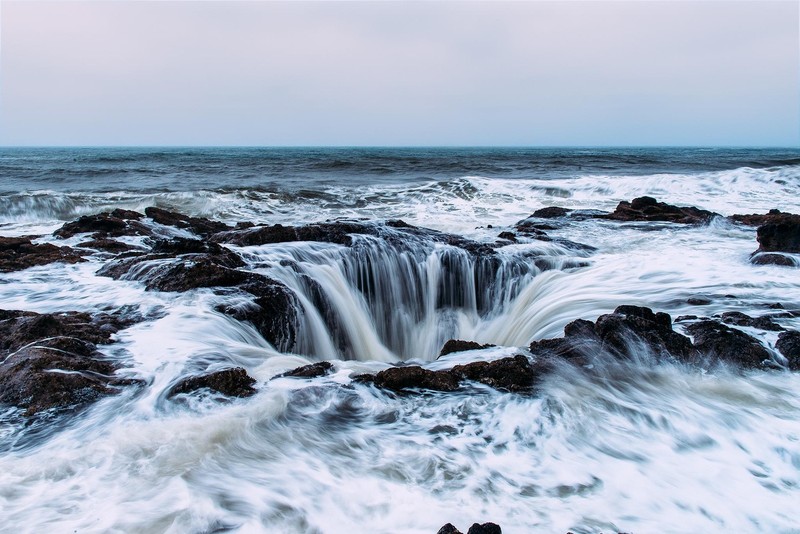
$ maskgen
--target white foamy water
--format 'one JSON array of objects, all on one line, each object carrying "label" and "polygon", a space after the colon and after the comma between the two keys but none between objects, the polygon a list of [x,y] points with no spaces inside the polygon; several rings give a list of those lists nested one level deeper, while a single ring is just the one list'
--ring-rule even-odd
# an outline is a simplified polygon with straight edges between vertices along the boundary
[{"label": "white foamy water", "polygon": [[[706,226],[624,224],[598,220],[572,221],[547,234],[597,247],[590,253],[549,241],[503,246],[491,271],[462,250],[422,240],[399,248],[378,237],[359,236],[352,248],[316,243],[290,243],[237,248],[251,270],[279,279],[296,292],[302,307],[299,342],[285,353],[269,345],[254,328],[214,311],[217,304],[243,298],[202,289],[181,294],[144,291],[142,283],[95,276],[102,259],[74,265],[55,264],[0,275],[0,308],[42,312],[111,310],[132,305],[150,319],[117,334],[115,343],[100,349],[126,363],[123,375],[144,379],[148,385],[100,401],[72,420],[56,420],[51,429],[26,428],[10,409],[0,416],[0,530],[11,532],[188,532],[431,533],[451,521],[464,531],[474,522],[495,521],[508,533],[689,532],[799,532],[800,515],[800,375],[778,370],[741,372],[721,366],[706,369],[651,361],[646,353],[635,363],[611,363],[588,372],[561,366],[528,397],[475,386],[449,394],[392,395],[349,380],[352,374],[377,371],[401,359],[440,369],[459,362],[524,353],[531,340],[561,336],[565,324],[577,318],[594,319],[621,304],[643,305],[678,316],[740,311],[757,317],[774,312],[773,303],[800,310],[800,277],[796,268],[750,265],[748,256],[756,247],[755,230],[719,219]],[[698,173],[515,179],[469,177],[425,183],[322,186],[316,195],[287,195],[269,191],[133,192],[99,193],[30,192],[4,198],[0,235],[22,235],[53,231],[65,220],[118,207],[140,211],[151,204],[228,221],[293,224],[336,218],[393,219],[489,242],[540,206],[611,210],[620,201],[647,194],[677,205],[692,205],[721,213],[800,212],[800,167],[783,167]],[[167,399],[166,392],[182,376],[242,365],[258,382],[255,397],[233,400],[206,394]],[[307,381],[271,377],[291,368],[323,359],[334,361],[335,374]],[[454,337],[499,345],[434,361],[444,341]],[[776,333],[745,329],[773,350]],[[776,318],[784,328],[800,329],[799,318]],[[708,306],[690,306],[690,297],[709,298]]]}]

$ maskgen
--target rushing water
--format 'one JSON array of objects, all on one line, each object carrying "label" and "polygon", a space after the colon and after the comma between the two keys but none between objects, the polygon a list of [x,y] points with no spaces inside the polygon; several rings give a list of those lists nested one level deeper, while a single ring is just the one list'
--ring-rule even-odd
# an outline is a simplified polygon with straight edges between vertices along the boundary
[{"label": "rushing water", "polygon": [[[61,240],[48,235],[68,219],[115,208],[142,210],[152,205],[229,222],[297,224],[346,217],[382,227],[377,235],[356,236],[352,247],[304,242],[234,248],[254,271],[279,279],[294,291],[302,308],[299,339],[290,346],[272,347],[253,328],[214,311],[220,303],[234,304],[242,297],[204,289],[183,293],[150,292],[139,282],[97,277],[102,258],[75,265],[54,264],[0,275],[0,308],[42,312],[111,310],[132,305],[150,319],[120,332],[104,352],[125,362],[124,374],[146,380],[148,386],[99,401],[77,418],[25,425],[11,408],[0,415],[0,530],[15,532],[434,532],[447,521],[465,530],[472,522],[495,521],[507,532],[800,532],[800,374],[653,364],[644,353],[637,362],[613,363],[588,373],[564,365],[544,380],[535,396],[520,396],[474,386],[457,393],[396,396],[350,381],[352,374],[376,371],[402,359],[441,369],[460,361],[497,358],[519,353],[533,340],[560,336],[566,323],[578,318],[593,319],[623,303],[645,305],[675,315],[739,311],[756,316],[770,313],[773,303],[800,310],[800,277],[796,268],[750,265],[756,231],[719,218],[706,225],[625,224],[594,219],[572,221],[547,233],[556,240],[503,245],[491,263],[425,236],[410,237],[381,223],[393,219],[487,243],[541,206],[612,210],[618,202],[646,194],[677,205],[691,205],[721,213],[800,212],[800,150],[692,149],[3,149],[0,153],[0,235],[48,234],[39,241],[73,245],[83,237]],[[167,388],[188,374],[240,365],[259,381],[257,396],[233,402],[208,394],[166,399]],[[288,369],[320,359],[334,360],[336,373],[309,381],[270,378]],[[469,339],[498,346],[435,360],[441,346],[449,338]],[[776,333],[745,329],[773,348]],[[782,327],[800,329],[798,318],[779,318]],[[712,303],[693,307],[686,300],[700,296]]]}]

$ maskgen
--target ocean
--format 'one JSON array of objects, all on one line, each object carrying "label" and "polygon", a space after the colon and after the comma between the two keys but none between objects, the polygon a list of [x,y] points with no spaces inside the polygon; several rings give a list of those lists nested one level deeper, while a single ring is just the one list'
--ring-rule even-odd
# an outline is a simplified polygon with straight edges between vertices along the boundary
[{"label": "ocean", "polygon": [[[142,212],[152,206],[230,224],[300,226],[312,223],[350,221],[370,229],[343,242],[311,240],[225,246],[242,258],[242,270],[279,282],[294,295],[298,316],[291,338],[271,344],[254,325],[219,310],[246,305],[247,298],[234,289],[148,290],[143,270],[116,279],[96,274],[115,257],[107,252],[88,252],[83,263],[51,263],[0,274],[0,309],[48,313],[75,311],[93,314],[132,310],[143,320],[112,335],[114,343],[97,345],[101,353],[124,366],[120,373],[143,384],[103,398],[76,413],[26,417],[17,406],[0,406],[0,530],[11,532],[117,532],[434,533],[449,521],[465,532],[471,523],[496,522],[505,533],[800,532],[800,374],[786,371],[775,345],[779,332],[744,326],[739,329],[759,340],[772,356],[773,368],[746,370],[723,364],[696,365],[655,359],[644,346],[636,358],[556,368],[530,394],[510,393],[476,383],[452,392],[393,393],[352,379],[400,363],[438,370],[469,361],[527,355],[532,341],[563,336],[565,325],[579,318],[592,321],[622,305],[645,306],[672,316],[718,317],[726,311],[773,318],[783,329],[800,330],[800,272],[796,267],[751,264],[757,228],[733,222],[728,216],[778,210],[800,214],[800,149],[643,148],[1,148],[0,153],[0,237],[34,236],[32,242],[77,247],[87,236],[58,237],[52,233],[79,217],[120,209]],[[719,214],[703,224],[615,221],[593,216],[642,195]],[[256,380],[256,395],[238,400],[207,392],[170,397],[170,388],[189,375],[241,366]],[[546,221],[546,236],[523,236],[516,224],[548,205],[586,215]],[[334,373],[307,380],[273,378],[295,367],[324,360],[334,363]],[[494,346],[437,358],[448,339],[468,340]],[[161,225],[144,217],[141,222],[163,239],[192,238],[190,230]],[[468,248],[493,251],[490,275],[484,266]],[[120,237],[132,247],[148,247],[148,236]],[[397,220],[424,229],[412,235]]]}]

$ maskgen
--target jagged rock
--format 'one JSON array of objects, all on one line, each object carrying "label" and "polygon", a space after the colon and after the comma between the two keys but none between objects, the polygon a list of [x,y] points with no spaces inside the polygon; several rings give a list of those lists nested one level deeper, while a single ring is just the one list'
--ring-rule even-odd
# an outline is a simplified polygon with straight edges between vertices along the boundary
[{"label": "jagged rock", "polygon": [[612,214],[601,216],[604,218],[621,221],[664,221],[688,224],[703,224],[720,215],[694,207],[680,207],[660,202],[649,196],[634,198],[631,202],[624,201],[620,202]]},{"label": "jagged rock", "polygon": [[517,392],[529,390],[533,385],[538,374],[542,374],[549,369],[543,361],[535,369],[528,358],[522,355],[514,356],[491,361],[472,362],[468,364],[454,366],[449,373],[462,380],[470,380],[484,384],[499,390]]},{"label": "jagged rock", "polygon": [[439,355],[440,357],[451,353],[473,350],[477,350],[489,348],[495,346],[491,344],[480,344],[474,341],[468,341],[452,339],[444,343]]},{"label": "jagged rock", "polygon": [[[104,265],[96,274],[116,279],[132,277],[143,282],[148,290],[180,292],[203,287],[228,287],[240,285],[250,280],[253,275],[234,269],[245,264],[237,254],[215,243],[209,243],[194,239],[175,238],[171,240],[159,240],[153,245],[152,253],[119,258]],[[165,262],[173,257],[175,261]]]},{"label": "jagged rock", "polygon": [[513,242],[517,242],[517,237],[515,236],[517,235],[512,232],[505,231],[498,234],[498,238],[506,240]]},{"label": "jagged rock", "polygon": [[117,364],[107,360],[96,350],[96,344],[111,342],[111,334],[139,320],[131,315],[100,314],[94,317],[84,313],[70,312],[59,314],[38,314],[33,312],[0,310],[0,403],[25,408],[27,416],[51,409],[80,408],[103,396],[117,393],[120,387],[134,382],[116,377]]},{"label": "jagged rock", "polygon": [[333,365],[327,361],[323,361],[299,367],[285,373],[276,376],[275,378],[280,378],[284,377],[293,378],[313,378],[328,375],[333,369]]},{"label": "jagged rock", "polygon": [[299,318],[300,303],[294,293],[284,284],[261,275],[248,273],[248,282],[239,286],[242,290],[254,296],[253,304],[243,307],[219,306],[216,310],[238,320],[251,322],[268,343],[283,352],[290,351],[294,346],[296,340]]},{"label": "jagged rock", "polygon": [[71,264],[85,261],[77,251],[68,247],[60,247],[49,243],[39,244],[33,244],[30,239],[23,237],[0,237],[0,272],[11,272],[26,269],[30,267],[49,264],[56,262],[70,263]]},{"label": "jagged rock", "polygon": [[787,367],[791,370],[796,371],[800,371],[800,332],[791,330],[780,334],[776,343],[776,348],[787,360]]},{"label": "jagged rock", "polygon": [[167,226],[171,226],[183,229],[187,229],[196,234],[202,236],[208,236],[215,233],[231,230],[231,227],[221,222],[197,217],[192,217],[182,214],[155,207],[149,207],[145,209],[145,215],[157,223]]},{"label": "jagged rock", "polygon": [[392,367],[381,371],[375,375],[373,382],[378,388],[400,391],[408,389],[424,389],[449,392],[459,388],[459,379],[448,371],[433,371],[417,366],[405,366],[403,367]]},{"label": "jagged rock", "polygon": [[347,246],[353,246],[353,235],[364,235],[380,237],[398,247],[408,246],[407,240],[425,240],[435,243],[441,243],[463,249],[477,256],[493,256],[497,253],[488,244],[476,242],[457,235],[444,233],[433,230],[413,226],[400,220],[391,220],[383,224],[366,223],[358,221],[344,221],[316,223],[294,227],[277,224],[272,226],[258,226],[250,228],[229,230],[213,236],[213,241],[241,246],[250,246],[298,241],[305,241],[331,243]]},{"label": "jagged rock", "polygon": [[124,315],[103,313],[92,316],[87,313],[73,311],[55,314],[40,314],[33,312],[13,310],[0,310],[0,357],[23,346],[45,338],[58,337],[73,337],[94,344],[110,343],[112,334],[141,320],[140,316],[130,313]]},{"label": "jagged rock", "polygon": [[766,214],[736,214],[729,217],[729,220],[750,226],[760,226],[768,223],[779,222],[783,220],[787,215],[790,216],[793,214],[784,213],[777,209],[772,209]]},{"label": "jagged rock", "polygon": [[711,320],[704,320],[685,327],[687,332],[694,337],[694,347],[702,353],[719,359],[723,361],[734,363],[745,368],[754,368],[761,367],[765,361],[770,361],[770,354],[759,341],[741,331]]},{"label": "jagged rock", "polygon": [[474,523],[468,530],[467,534],[502,534],[502,531],[499,525],[494,523],[488,522],[482,524]]},{"label": "jagged rock", "polygon": [[796,267],[800,266],[800,263],[792,257],[783,254],[775,253],[760,253],[756,251],[753,254],[750,259],[750,263],[757,265],[772,265],[792,267]]},{"label": "jagged rock", "polygon": [[141,235],[148,236],[152,234],[151,229],[138,221],[144,216],[136,211],[116,209],[111,212],[103,212],[98,214],[83,216],[74,221],[66,223],[53,233],[57,237],[68,238],[80,233],[91,233],[96,237],[112,237]]},{"label": "jagged rock", "polygon": [[437,534],[462,534],[455,526],[450,523],[448,523],[443,526],[437,531]]},{"label": "jagged rock", "polygon": [[785,329],[776,323],[769,317],[763,317],[753,318],[743,313],[733,311],[735,312],[725,312],[721,314],[721,318],[724,323],[733,325],[757,328],[762,330],[777,331],[781,331]]},{"label": "jagged rock", "polygon": [[757,232],[757,240],[759,244],[758,252],[781,252],[800,253],[800,215],[790,214],[775,215],[772,220],[758,227]]},{"label": "jagged rock", "polygon": [[373,383],[376,387],[397,391],[412,389],[423,389],[448,392],[459,389],[461,381],[468,380],[481,383],[500,390],[515,392],[527,391],[533,386],[537,378],[549,370],[549,366],[543,361],[537,363],[536,368],[523,354],[491,361],[481,361],[455,366],[451,369],[434,371],[415,366],[392,367],[381,371],[372,377],[363,375],[353,378],[357,381]]},{"label": "jagged rock", "polygon": [[672,330],[671,316],[663,312],[655,313],[649,308],[633,306],[618,306],[613,313],[600,316],[595,323],[584,320],[577,320],[570,323],[565,327],[565,334],[563,338],[534,341],[529,348],[533,353],[563,358],[582,364],[587,362],[599,354],[610,354],[618,358],[626,359],[635,358],[643,348],[656,357],[684,360],[692,358],[693,351],[690,339]]},{"label": "jagged rock", "polygon": [[138,251],[142,248],[112,239],[106,238],[100,238],[83,242],[75,246],[79,248],[86,248],[98,250],[109,253],[118,254],[133,251]]},{"label": "jagged rock", "polygon": [[169,390],[168,397],[172,397],[179,394],[188,393],[201,389],[209,389],[220,393],[227,396],[242,397],[247,397],[256,393],[256,389],[252,386],[256,383],[256,380],[249,376],[244,368],[231,368],[203,375],[190,377],[180,381]]}]

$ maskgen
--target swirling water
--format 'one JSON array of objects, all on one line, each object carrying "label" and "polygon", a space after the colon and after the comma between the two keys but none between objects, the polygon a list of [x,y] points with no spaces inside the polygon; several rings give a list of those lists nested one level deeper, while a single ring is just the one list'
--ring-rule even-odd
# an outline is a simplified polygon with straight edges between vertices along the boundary
[{"label": "swirling water", "polygon": [[[76,418],[26,427],[9,409],[0,419],[0,510],[4,529],[15,532],[435,532],[444,523],[498,522],[505,532],[797,532],[800,524],[800,378],[798,374],[653,364],[644,352],[638,362],[614,363],[589,373],[565,366],[546,378],[535,396],[519,396],[475,386],[458,393],[395,396],[349,380],[404,359],[437,368],[470,359],[497,358],[522,352],[532,340],[559,336],[571,319],[594,319],[621,304],[640,304],[676,315],[741,311],[755,316],[770,313],[773,303],[800,310],[800,276],[795,268],[750,265],[756,230],[718,219],[705,226],[622,224],[594,219],[570,222],[548,234],[597,248],[592,253],[556,241],[509,244],[498,249],[500,267],[487,274],[481,264],[458,249],[424,240],[393,245],[388,240],[361,235],[353,248],[306,242],[236,248],[250,269],[279,279],[295,291],[304,309],[301,339],[292,347],[271,347],[253,328],[214,311],[217,304],[241,298],[204,289],[183,293],[149,292],[138,282],[97,277],[102,258],[75,265],[54,264],[0,275],[0,308],[42,312],[111,310],[132,304],[151,319],[120,332],[103,351],[126,362],[125,374],[147,380],[147,387],[102,400]],[[620,201],[647,194],[677,205],[692,205],[722,214],[800,211],[800,150],[632,149],[3,149],[0,153],[0,235],[48,234],[41,241],[74,244],[48,235],[68,219],[119,207],[140,210],[152,205],[230,222],[298,224],[342,217],[372,221],[395,219],[489,243],[540,206],[611,210]],[[186,374],[240,365],[259,381],[257,396],[230,402],[207,394],[168,401],[166,390]],[[270,378],[288,369],[319,359],[335,360],[335,374],[309,381]],[[435,359],[443,342],[453,337],[495,344],[493,348]],[[336,329],[321,317],[309,279],[325,293]],[[749,329],[773,349],[776,334]],[[686,302],[697,295],[712,301],[701,309]],[[786,328],[800,329],[798,318],[777,319]]]}]

